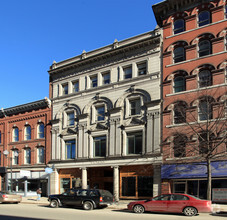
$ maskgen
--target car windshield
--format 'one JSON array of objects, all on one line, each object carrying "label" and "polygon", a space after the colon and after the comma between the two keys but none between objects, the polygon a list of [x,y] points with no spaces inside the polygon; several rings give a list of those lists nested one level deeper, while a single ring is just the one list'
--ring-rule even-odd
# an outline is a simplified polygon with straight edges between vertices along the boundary
[{"label": "car windshield", "polygon": [[99,190],[99,191],[102,197],[103,196],[112,196],[112,195],[109,191],[105,190]]},{"label": "car windshield", "polygon": [[195,196],[189,194],[187,195],[195,199],[200,200],[201,200],[201,199]]}]

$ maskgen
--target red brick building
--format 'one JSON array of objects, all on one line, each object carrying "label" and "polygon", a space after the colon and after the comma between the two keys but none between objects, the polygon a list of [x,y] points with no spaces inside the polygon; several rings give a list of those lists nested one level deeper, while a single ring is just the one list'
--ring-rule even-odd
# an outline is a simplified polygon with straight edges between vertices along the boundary
[{"label": "red brick building", "polygon": [[[163,95],[163,102],[162,149],[163,155],[162,178],[162,192],[171,192],[188,193],[193,194],[202,198],[206,198],[206,167],[202,164],[197,163],[203,161],[202,151],[191,150],[196,146],[201,146],[201,138],[197,135],[193,134],[193,129],[199,125],[203,129],[207,122],[205,114],[209,113],[209,120],[217,121],[219,111],[226,104],[226,57],[227,59],[226,42],[227,12],[225,0],[216,0],[212,1],[208,0],[201,1],[193,0],[166,0],[152,6],[155,14],[158,25],[163,28],[163,77],[162,81]],[[226,140],[212,153],[216,153],[222,156],[212,160],[212,188],[227,188],[227,168]],[[226,130],[226,115],[222,116],[219,130]],[[208,108],[204,100],[211,100],[212,105]],[[216,139],[220,138],[218,132],[214,133]]]},{"label": "red brick building", "polygon": [[51,116],[50,100],[46,98],[42,100],[37,101],[5,109],[0,109],[0,171],[1,175],[0,190],[4,189],[8,189],[19,192],[23,192],[25,185],[24,186],[25,179],[24,175],[27,175],[27,191],[36,191],[40,186],[42,189],[43,195],[46,195],[48,190],[48,176],[45,172],[46,164],[50,161],[51,143],[51,136],[50,132],[51,128],[50,122]]}]

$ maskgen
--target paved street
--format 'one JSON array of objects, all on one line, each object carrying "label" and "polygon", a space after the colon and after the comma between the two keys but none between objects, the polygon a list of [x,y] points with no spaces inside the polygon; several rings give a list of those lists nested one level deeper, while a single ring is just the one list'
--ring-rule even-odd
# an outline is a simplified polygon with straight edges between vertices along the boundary
[{"label": "paved street", "polygon": [[[112,209],[109,208],[105,209],[98,209],[90,211],[85,211],[81,209],[69,208],[58,208],[56,209],[50,208],[46,205],[38,204],[26,204],[20,203],[22,204],[0,204],[0,220],[37,220],[41,219],[66,220],[84,219],[89,220],[89,219],[96,220],[117,220],[115,219],[121,220],[125,219],[136,220],[140,219],[141,220],[151,219],[166,220],[175,220],[180,219],[178,220],[188,219],[188,217],[178,214],[160,214],[152,213],[138,214],[132,213],[126,210]],[[220,219],[220,217],[227,217],[227,212],[216,215],[212,215],[203,213],[196,216],[192,219],[206,220],[210,219],[214,220],[216,219]]]}]

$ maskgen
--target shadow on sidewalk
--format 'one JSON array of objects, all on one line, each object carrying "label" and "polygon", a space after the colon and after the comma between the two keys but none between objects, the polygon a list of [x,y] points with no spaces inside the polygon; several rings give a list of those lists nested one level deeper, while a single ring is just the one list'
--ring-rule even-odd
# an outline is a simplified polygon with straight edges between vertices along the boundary
[{"label": "shadow on sidewalk", "polygon": [[27,217],[29,218],[25,217],[21,217],[13,216],[4,215],[0,215],[0,219],[3,220],[42,220],[37,218],[33,218]]}]

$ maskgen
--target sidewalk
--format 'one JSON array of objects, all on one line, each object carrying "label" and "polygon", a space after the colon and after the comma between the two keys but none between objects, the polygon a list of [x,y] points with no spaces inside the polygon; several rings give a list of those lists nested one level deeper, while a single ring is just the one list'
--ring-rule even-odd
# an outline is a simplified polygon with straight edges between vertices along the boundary
[{"label": "sidewalk", "polygon": [[[46,197],[41,197],[40,201],[37,201],[37,196],[32,196],[34,197],[22,197],[22,203],[25,204],[33,204],[44,205],[48,206],[49,205],[48,198]],[[135,200],[121,200],[117,203],[115,203],[109,206],[108,207],[108,208],[113,209],[127,209],[127,204]],[[227,204],[213,204],[214,212],[227,212]]]}]

